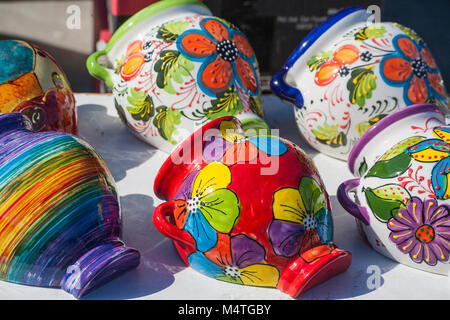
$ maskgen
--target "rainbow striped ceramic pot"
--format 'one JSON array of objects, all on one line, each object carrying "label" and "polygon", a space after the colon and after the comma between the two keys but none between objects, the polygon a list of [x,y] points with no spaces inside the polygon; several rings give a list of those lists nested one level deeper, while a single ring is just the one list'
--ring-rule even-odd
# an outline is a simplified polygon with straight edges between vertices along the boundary
[{"label": "rainbow striped ceramic pot", "polygon": [[26,115],[30,120],[34,131],[59,131],[77,135],[77,121],[75,105],[75,100],[68,81],[62,69],[50,54],[36,46],[24,41],[14,40],[0,41],[0,113],[20,112]]},{"label": "rainbow striped ceramic pot", "polygon": [[114,180],[104,162],[92,147],[78,137],[64,133],[52,132],[32,133],[30,121],[20,113],[0,114],[0,279],[16,283],[47,287],[59,287],[79,298],[123,272],[139,265],[140,255],[136,250],[126,247],[120,239],[121,225],[120,209]]}]

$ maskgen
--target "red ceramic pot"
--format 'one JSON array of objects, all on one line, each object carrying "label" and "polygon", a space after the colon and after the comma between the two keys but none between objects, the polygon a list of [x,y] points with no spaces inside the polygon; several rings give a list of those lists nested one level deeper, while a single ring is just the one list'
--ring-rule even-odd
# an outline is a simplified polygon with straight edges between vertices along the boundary
[{"label": "red ceramic pot", "polygon": [[274,287],[294,297],[348,268],[351,262],[351,253],[337,248],[332,242],[333,228],[330,202],[322,181],[309,156],[291,142],[274,136],[245,136],[239,121],[233,117],[223,117],[210,122],[197,131],[177,148],[162,166],[155,180],[154,191],[158,197],[167,201],[156,208],[153,218],[155,225],[160,232],[174,241],[175,246],[184,262],[203,274],[220,280],[239,284],[266,287]]}]

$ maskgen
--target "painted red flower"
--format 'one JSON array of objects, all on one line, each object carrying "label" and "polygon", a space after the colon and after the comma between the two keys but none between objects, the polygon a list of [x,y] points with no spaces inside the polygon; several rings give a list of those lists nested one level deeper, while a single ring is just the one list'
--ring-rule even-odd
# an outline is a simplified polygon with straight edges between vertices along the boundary
[{"label": "painted red flower", "polygon": [[332,59],[324,63],[317,71],[315,75],[315,83],[320,86],[325,86],[329,84],[335,80],[338,75],[345,76],[349,74],[350,70],[347,66],[356,62],[359,58],[359,51],[357,47],[353,45],[348,44],[340,47],[333,55]]},{"label": "painted red flower", "polygon": [[141,71],[144,65],[145,61],[145,56],[142,52],[142,41],[138,40],[130,43],[127,49],[124,60],[121,67],[120,74],[123,79],[127,81],[131,80],[137,76]]},{"label": "painted red flower", "polygon": [[389,84],[397,86],[404,86],[404,100],[411,104],[425,102],[432,96],[442,99],[445,95],[445,90],[442,79],[437,68],[437,66],[430,52],[426,47],[422,47],[406,36],[401,35],[394,38],[393,43],[397,52],[387,56],[381,61],[381,66],[380,71],[382,76]]},{"label": "painted red flower", "polygon": [[203,61],[198,74],[198,83],[206,93],[212,96],[225,91],[237,81],[241,87],[252,93],[257,93],[259,88],[257,75],[254,67],[255,57],[253,50],[244,35],[239,31],[235,29],[231,29],[222,22],[214,18],[208,18],[202,20],[200,24],[202,30],[189,30],[185,32],[177,38],[177,46],[179,51],[184,55],[195,61]]}]

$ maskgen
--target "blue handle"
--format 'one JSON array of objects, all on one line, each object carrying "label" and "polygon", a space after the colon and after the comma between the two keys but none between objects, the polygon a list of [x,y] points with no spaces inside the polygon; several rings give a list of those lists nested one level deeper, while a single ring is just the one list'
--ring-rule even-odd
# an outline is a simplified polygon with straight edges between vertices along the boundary
[{"label": "blue handle", "polygon": [[282,99],[294,104],[296,107],[303,108],[303,98],[301,93],[298,89],[291,86],[286,83],[284,79],[287,72],[288,72],[289,68],[288,66],[285,66],[273,76],[270,83],[271,90],[278,96]]}]

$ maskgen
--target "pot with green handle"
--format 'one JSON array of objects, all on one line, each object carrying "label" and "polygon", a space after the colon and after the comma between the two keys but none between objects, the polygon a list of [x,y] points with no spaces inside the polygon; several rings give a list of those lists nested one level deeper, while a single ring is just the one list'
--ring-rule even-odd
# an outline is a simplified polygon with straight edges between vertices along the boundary
[{"label": "pot with green handle", "polygon": [[124,23],[114,34],[104,50],[98,51],[89,56],[86,64],[90,74],[104,81],[113,91],[116,108],[123,122],[140,138],[159,149],[170,152],[182,141],[205,123],[223,116],[236,116],[243,122],[245,129],[254,129],[254,133],[261,129],[269,129],[263,118],[263,113],[260,92],[258,64],[254,52],[247,39],[234,25],[220,18],[214,17],[205,5],[195,0],[164,0],[153,4],[137,13]]}]

